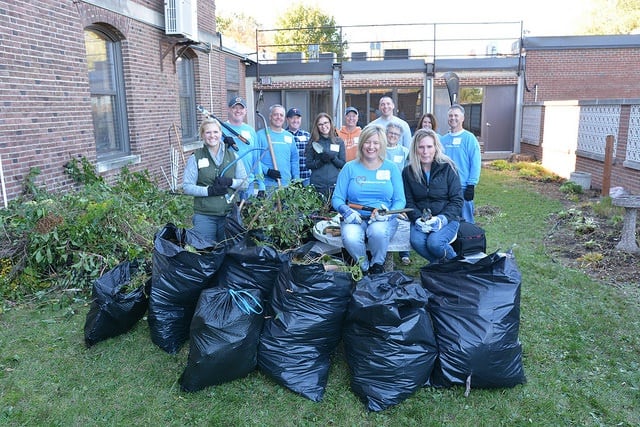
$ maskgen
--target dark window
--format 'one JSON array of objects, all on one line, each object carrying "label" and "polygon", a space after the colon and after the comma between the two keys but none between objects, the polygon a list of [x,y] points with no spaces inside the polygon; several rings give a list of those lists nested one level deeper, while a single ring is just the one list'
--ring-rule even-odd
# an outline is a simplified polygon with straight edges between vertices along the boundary
[{"label": "dark window", "polygon": [[183,56],[177,60],[177,73],[179,81],[179,93],[182,136],[183,141],[195,141],[197,138],[197,127],[195,114],[196,108],[195,83],[193,59]]},{"label": "dark window", "polygon": [[121,49],[119,42],[107,32],[100,28],[94,27],[84,31],[87,60],[93,121],[97,155],[98,161],[130,154],[129,142]]}]

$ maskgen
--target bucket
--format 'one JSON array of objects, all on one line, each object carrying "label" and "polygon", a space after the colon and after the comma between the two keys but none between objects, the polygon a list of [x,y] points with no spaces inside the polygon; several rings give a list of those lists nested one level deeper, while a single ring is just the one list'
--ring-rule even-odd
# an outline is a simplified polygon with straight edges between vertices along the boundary
[{"label": "bucket", "polygon": [[582,172],[572,172],[570,175],[570,181],[571,181],[581,186],[583,190],[589,190],[591,187],[591,175],[590,173]]}]

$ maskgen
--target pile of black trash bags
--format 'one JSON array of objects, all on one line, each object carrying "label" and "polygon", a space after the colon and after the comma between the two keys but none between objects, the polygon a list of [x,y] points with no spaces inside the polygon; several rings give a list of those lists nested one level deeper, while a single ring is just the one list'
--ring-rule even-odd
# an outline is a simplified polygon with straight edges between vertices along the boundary
[{"label": "pile of black trash bags", "polygon": [[[151,279],[132,292],[124,293],[120,290],[140,268],[134,263],[123,263],[94,282],[93,300],[85,325],[85,341],[87,346],[129,331],[147,312],[151,341],[169,354],[177,353],[188,340],[190,346],[187,363],[179,379],[182,390],[192,392],[240,378],[258,369],[281,385],[313,401],[323,400],[331,362],[341,344],[351,375],[351,388],[370,411],[379,411],[400,403],[423,386],[441,387],[462,386],[467,394],[473,388],[503,388],[525,383],[519,332],[521,275],[512,253],[496,253],[473,259],[458,258],[445,263],[422,267],[419,280],[397,271],[367,276],[356,282],[348,272],[329,271],[319,262],[299,263],[296,251],[285,254],[257,241],[250,233],[234,240],[231,246],[211,248],[190,230],[168,224],[155,235]],[[299,250],[308,253],[310,245]]]}]

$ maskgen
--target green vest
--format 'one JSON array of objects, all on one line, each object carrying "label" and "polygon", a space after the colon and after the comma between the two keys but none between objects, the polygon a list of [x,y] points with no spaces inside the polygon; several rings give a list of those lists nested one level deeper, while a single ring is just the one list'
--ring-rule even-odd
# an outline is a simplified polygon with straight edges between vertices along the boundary
[{"label": "green vest", "polygon": [[[229,150],[225,150],[221,166],[216,165],[211,156],[207,147],[198,148],[194,153],[196,164],[200,166],[200,160],[207,158],[209,165],[202,168],[198,167],[198,172],[197,185],[202,186],[207,186],[212,185],[223,169],[235,160],[235,154]],[[225,196],[194,197],[194,212],[205,215],[224,216],[232,210],[232,203],[227,203]],[[225,171],[224,176],[234,179],[235,175],[235,163]],[[228,188],[226,193],[231,194],[234,190]]]}]

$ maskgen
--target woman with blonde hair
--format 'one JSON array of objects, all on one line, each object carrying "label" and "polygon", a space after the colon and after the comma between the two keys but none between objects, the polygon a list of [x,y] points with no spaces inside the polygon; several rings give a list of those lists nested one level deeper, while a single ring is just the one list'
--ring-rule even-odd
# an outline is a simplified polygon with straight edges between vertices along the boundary
[{"label": "woman with blonde hair", "polygon": [[418,129],[414,135],[409,154],[409,164],[402,170],[402,176],[406,199],[406,207],[414,210],[407,214],[412,224],[410,231],[410,242],[413,249],[420,255],[432,263],[455,258],[456,254],[451,245],[457,235],[463,202],[460,181],[453,161],[445,155],[437,133],[430,129]]},{"label": "woman with blonde hair", "polygon": [[[386,132],[381,126],[371,125],[364,128],[359,139],[356,159],[346,163],[338,175],[336,186],[332,198],[332,206],[342,215],[341,230],[343,245],[353,259],[360,262],[360,267],[364,273],[379,274],[384,272],[384,264],[389,244],[398,227],[397,214],[384,214],[386,210],[401,209],[405,207],[405,199],[401,173],[396,165],[386,158]],[[367,259],[367,249],[371,254],[371,259]]]}]

